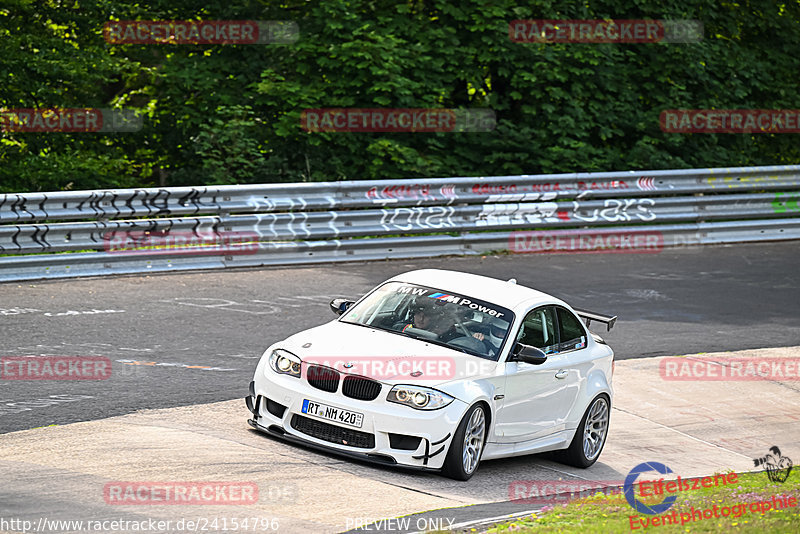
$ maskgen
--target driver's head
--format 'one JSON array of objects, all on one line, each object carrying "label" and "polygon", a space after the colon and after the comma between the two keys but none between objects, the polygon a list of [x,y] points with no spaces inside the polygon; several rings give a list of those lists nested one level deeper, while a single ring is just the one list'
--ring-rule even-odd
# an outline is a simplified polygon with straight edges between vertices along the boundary
[{"label": "driver's head", "polygon": [[426,330],[429,330],[435,323],[435,318],[436,314],[433,305],[423,300],[419,300],[413,311],[412,322],[414,327]]},{"label": "driver's head", "polygon": [[451,316],[451,312],[445,302],[439,300],[427,298],[419,298],[414,307],[412,321],[414,327],[430,331],[438,334],[442,333],[452,326],[454,320]]},{"label": "driver's head", "polygon": [[499,347],[503,340],[506,334],[509,325],[508,322],[498,319],[494,319],[489,325],[489,335],[488,337],[491,344],[495,347]]}]

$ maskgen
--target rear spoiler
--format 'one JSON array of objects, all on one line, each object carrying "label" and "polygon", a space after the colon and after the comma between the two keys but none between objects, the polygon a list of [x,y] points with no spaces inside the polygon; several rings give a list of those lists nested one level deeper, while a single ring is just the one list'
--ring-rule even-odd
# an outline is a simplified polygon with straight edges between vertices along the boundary
[{"label": "rear spoiler", "polygon": [[582,318],[586,320],[586,326],[588,327],[593,320],[607,324],[607,330],[610,331],[613,327],[617,319],[617,316],[608,316],[597,313],[579,309],[574,309],[577,314]]}]

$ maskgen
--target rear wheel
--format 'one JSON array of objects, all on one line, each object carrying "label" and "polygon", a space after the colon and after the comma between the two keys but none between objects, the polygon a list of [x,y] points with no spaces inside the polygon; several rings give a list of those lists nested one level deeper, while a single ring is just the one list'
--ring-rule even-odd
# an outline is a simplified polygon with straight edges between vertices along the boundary
[{"label": "rear wheel", "polygon": [[594,399],[587,409],[569,447],[563,454],[561,458],[564,463],[578,467],[585,468],[591,466],[599,457],[605,442],[609,425],[610,409],[609,399],[603,394]]},{"label": "rear wheel", "polygon": [[484,448],[487,422],[485,407],[481,404],[476,404],[467,412],[457,428],[449,449],[443,468],[443,473],[450,478],[464,481],[469,479],[477,469]]}]

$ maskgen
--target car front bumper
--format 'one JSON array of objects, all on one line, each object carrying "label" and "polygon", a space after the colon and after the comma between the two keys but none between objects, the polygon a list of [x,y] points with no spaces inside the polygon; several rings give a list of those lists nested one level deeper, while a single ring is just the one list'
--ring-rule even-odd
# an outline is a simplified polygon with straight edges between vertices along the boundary
[{"label": "car front bumper", "polygon": [[[457,399],[447,406],[436,410],[419,410],[385,400],[390,387],[384,384],[378,397],[371,401],[358,400],[344,396],[340,386],[336,392],[326,392],[310,386],[304,379],[278,375],[268,378],[263,373],[263,367],[259,366],[256,378],[250,385],[250,395],[244,400],[253,415],[248,423],[256,429],[291,442],[329,451],[353,458],[386,465],[398,465],[412,468],[437,470],[442,467],[454,433],[468,406]],[[363,414],[363,422],[360,428],[343,425],[301,412],[304,399]]]}]

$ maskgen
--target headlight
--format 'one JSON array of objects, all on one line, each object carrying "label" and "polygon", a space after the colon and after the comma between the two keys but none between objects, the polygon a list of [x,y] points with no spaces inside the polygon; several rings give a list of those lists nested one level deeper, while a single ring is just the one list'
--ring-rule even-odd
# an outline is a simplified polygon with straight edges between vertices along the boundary
[{"label": "headlight", "polygon": [[427,387],[406,385],[397,385],[392,388],[387,397],[388,401],[406,405],[416,409],[425,410],[435,410],[449,405],[455,398],[441,392]]},{"label": "headlight", "polygon": [[269,360],[270,366],[276,373],[289,375],[299,378],[301,375],[301,361],[298,357],[287,351],[282,349],[276,349],[271,354]]}]

